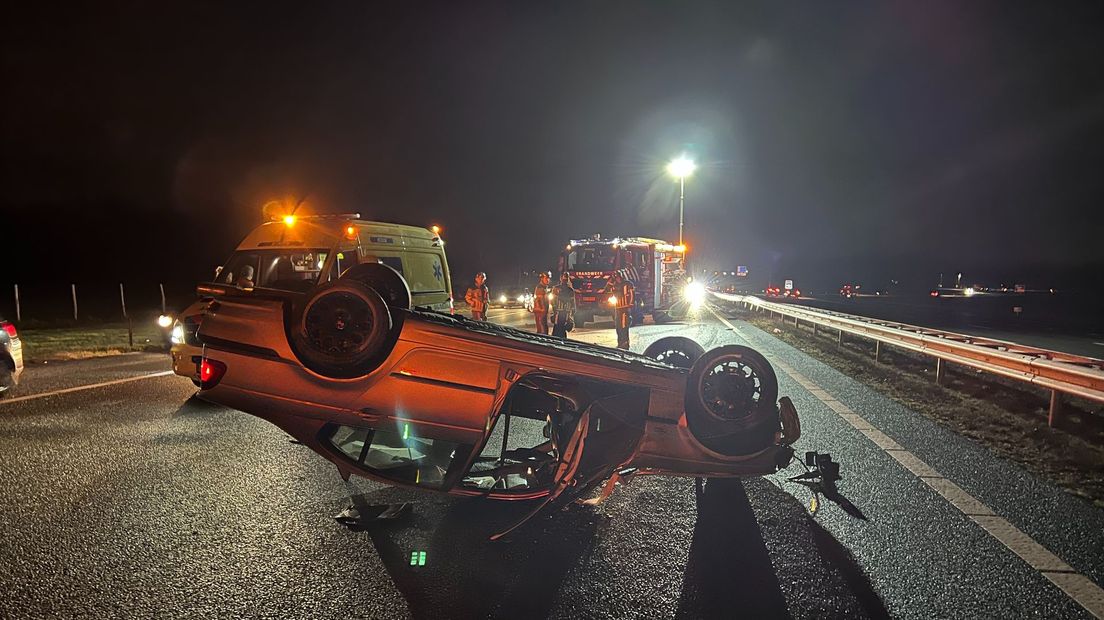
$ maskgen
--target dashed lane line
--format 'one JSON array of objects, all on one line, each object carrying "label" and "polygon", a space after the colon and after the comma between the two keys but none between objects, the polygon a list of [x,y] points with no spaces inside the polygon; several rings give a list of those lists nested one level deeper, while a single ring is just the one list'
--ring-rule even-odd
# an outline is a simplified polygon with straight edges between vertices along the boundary
[{"label": "dashed lane line", "polygon": [[73,387],[36,394],[29,395],[0,400],[0,406],[17,402],[42,398],[114,385],[169,375],[173,374],[173,370],[153,373],[148,374],[92,384]]},{"label": "dashed lane line", "polygon": [[[976,523],[1098,619],[1104,620],[1104,590],[1005,519],[995,514],[992,509],[974,497],[868,422],[821,387],[787,364],[774,360],[774,364],[858,431],[961,512]],[[736,327],[710,306],[709,311],[725,326],[739,333]]]}]

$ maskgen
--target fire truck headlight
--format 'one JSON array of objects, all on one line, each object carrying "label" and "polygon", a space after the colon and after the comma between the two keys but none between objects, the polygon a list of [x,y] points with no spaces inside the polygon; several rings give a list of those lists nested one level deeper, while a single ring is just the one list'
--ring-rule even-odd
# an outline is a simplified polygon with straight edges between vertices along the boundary
[{"label": "fire truck headlight", "polygon": [[618,300],[616,296],[612,295],[607,300],[610,306],[616,307],[618,302]]},{"label": "fire truck headlight", "polygon": [[699,282],[691,282],[684,288],[684,298],[693,305],[698,306],[704,304],[707,293],[705,287]]},{"label": "fire truck headlight", "polygon": [[158,317],[157,322],[158,326],[162,328],[170,328],[173,323],[173,318],[169,315],[162,314]]}]

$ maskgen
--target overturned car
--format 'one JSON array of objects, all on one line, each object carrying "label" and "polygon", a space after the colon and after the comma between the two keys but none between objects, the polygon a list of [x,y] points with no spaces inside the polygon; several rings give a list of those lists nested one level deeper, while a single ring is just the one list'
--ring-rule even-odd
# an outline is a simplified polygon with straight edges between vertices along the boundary
[{"label": "overturned car", "polygon": [[765,358],[750,348],[732,345],[708,351],[685,337],[666,337],[639,354],[540,335],[411,306],[411,294],[402,276],[384,264],[361,264],[306,294],[256,288],[247,296],[230,286],[201,285],[201,293],[213,297],[198,333],[204,344],[201,397],[267,419],[336,465],[346,480],[352,474],[433,491],[506,500],[539,500],[532,514],[551,502],[588,498],[604,483],[602,498],[627,475],[658,474],[699,477],[749,477],[772,473],[790,463],[800,430],[796,412],[787,397],[778,401],[776,376]]}]

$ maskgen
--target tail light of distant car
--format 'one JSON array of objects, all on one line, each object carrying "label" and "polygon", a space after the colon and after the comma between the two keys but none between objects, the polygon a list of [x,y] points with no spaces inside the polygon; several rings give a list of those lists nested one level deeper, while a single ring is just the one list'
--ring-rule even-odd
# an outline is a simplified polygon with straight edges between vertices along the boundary
[{"label": "tail light of distant car", "polygon": [[199,371],[201,384],[201,389],[209,389],[215,387],[221,380],[225,374],[227,367],[225,363],[215,360],[204,358],[201,362]]},{"label": "tail light of distant car", "polygon": [[937,290],[931,290],[929,294],[930,294],[931,297],[939,297],[941,293]]},{"label": "tail light of distant car", "polygon": [[7,333],[9,337],[13,339],[18,338],[18,333],[15,325],[9,322],[2,322],[3,330]]}]

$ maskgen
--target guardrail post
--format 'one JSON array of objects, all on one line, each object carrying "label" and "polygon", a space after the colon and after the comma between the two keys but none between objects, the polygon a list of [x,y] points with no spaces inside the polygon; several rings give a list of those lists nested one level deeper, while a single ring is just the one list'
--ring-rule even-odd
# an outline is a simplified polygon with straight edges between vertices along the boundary
[{"label": "guardrail post", "polygon": [[876,345],[874,359],[876,363],[880,363],[881,349],[881,341],[875,340],[875,347]]},{"label": "guardrail post", "polygon": [[818,335],[818,324],[815,322],[813,322],[813,334],[814,336]]},{"label": "guardrail post", "polygon": [[945,381],[946,365],[945,361],[941,358],[937,358],[936,375],[935,380],[937,385],[943,385]]},{"label": "guardrail post", "polygon": [[843,346],[844,342],[844,333],[842,329],[840,329],[838,333],[838,346]]},{"label": "guardrail post", "polygon": [[1056,390],[1051,390],[1051,394],[1048,415],[1048,426],[1055,427],[1060,421],[1062,405],[1060,393]]}]

